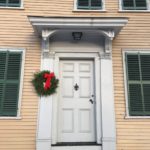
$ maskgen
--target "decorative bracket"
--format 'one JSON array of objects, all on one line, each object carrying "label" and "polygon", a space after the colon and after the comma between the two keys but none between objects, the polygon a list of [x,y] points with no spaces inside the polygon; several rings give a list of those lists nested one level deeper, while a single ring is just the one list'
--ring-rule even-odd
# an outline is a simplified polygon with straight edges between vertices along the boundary
[{"label": "decorative bracket", "polygon": [[104,53],[103,57],[106,58],[110,58],[112,50],[112,40],[113,40],[115,36],[115,32],[112,30],[107,30],[109,31],[103,30],[99,30],[99,33],[105,36],[104,47]]},{"label": "decorative bracket", "polygon": [[49,52],[49,38],[58,30],[49,30],[46,29],[42,30],[42,51],[45,52]]}]

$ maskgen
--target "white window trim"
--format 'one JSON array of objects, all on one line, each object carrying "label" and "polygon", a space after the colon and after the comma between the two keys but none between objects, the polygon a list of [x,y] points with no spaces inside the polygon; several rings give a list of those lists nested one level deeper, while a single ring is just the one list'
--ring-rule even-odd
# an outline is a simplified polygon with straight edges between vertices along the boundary
[{"label": "white window trim", "polygon": [[20,81],[20,86],[19,90],[18,105],[17,116],[12,117],[10,116],[6,117],[8,116],[0,116],[0,120],[4,119],[4,120],[8,119],[12,120],[11,119],[17,120],[21,119],[21,103],[22,97],[23,83],[24,71],[25,57],[25,51],[27,50],[20,48],[0,48],[0,51],[4,51],[17,52],[22,52],[22,59],[21,66]]},{"label": "white window trim", "polygon": [[139,53],[144,54],[144,53],[147,54],[149,53],[150,55],[150,49],[124,49],[122,50],[123,60],[123,70],[124,74],[123,72],[124,76],[124,84],[125,92],[124,90],[125,94],[125,108],[126,110],[125,115],[125,119],[150,119],[150,116],[131,116],[129,115],[128,102],[128,95],[127,82],[126,67],[125,57],[125,53],[129,53],[127,54],[133,53],[131,54],[135,53],[135,54]]},{"label": "white window trim", "polygon": [[23,7],[24,3],[23,0],[21,0],[21,2],[20,7],[13,7],[5,6],[7,7],[3,6],[0,6],[0,9],[15,9],[13,10],[18,9],[16,10],[20,9],[21,9],[21,10],[25,8]]},{"label": "white window trim", "polygon": [[105,12],[106,11],[105,8],[105,0],[102,0],[102,9],[100,10],[92,10],[78,9],[77,6],[77,1],[79,0],[74,0],[74,6],[73,11],[86,12]]},{"label": "white window trim", "polygon": [[123,0],[119,0],[119,12],[150,12],[150,0],[146,0],[147,6],[147,10],[123,10],[122,5]]}]

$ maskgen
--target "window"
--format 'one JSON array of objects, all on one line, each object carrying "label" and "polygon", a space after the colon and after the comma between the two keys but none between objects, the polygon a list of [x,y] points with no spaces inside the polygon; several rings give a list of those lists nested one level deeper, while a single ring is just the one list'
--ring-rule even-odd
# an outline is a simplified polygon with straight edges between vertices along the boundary
[{"label": "window", "polygon": [[0,6],[7,7],[20,7],[21,5],[21,0],[0,0]]},{"label": "window", "polygon": [[122,9],[125,10],[147,10],[147,0],[122,0]]},{"label": "window", "polygon": [[77,8],[79,9],[92,10],[98,10],[102,9],[102,0],[77,0]]},{"label": "window", "polygon": [[127,82],[128,100],[129,115],[132,116],[150,116],[150,54],[138,53],[127,53],[125,54],[126,60],[126,64]]},{"label": "window", "polygon": [[17,116],[18,102],[19,97],[20,79],[21,68],[22,52],[4,51],[0,51],[0,116]]}]

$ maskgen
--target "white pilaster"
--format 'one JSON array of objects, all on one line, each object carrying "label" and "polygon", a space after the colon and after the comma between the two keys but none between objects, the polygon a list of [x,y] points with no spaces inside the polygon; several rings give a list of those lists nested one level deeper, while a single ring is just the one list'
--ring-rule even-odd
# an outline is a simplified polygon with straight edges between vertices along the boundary
[{"label": "white pilaster", "polygon": [[106,59],[101,59],[101,96],[102,114],[102,149],[105,150],[116,150],[116,138],[115,121],[115,116],[114,105],[113,80],[112,62],[112,59],[108,59],[104,58]]},{"label": "white pilaster", "polygon": [[[52,96],[49,96],[45,97],[40,97],[39,106],[38,123],[36,145],[36,150],[51,150],[51,132],[52,108]],[[54,58],[53,56],[54,54],[49,52],[49,37],[53,32],[43,31],[42,38],[43,36],[42,42],[41,65],[41,70],[46,70],[53,71],[54,62]]]}]

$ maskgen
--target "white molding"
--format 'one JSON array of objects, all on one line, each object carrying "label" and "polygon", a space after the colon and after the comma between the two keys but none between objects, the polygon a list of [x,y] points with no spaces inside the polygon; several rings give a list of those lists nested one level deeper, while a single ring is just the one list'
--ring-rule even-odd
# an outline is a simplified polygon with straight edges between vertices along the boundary
[{"label": "white molding", "polygon": [[23,118],[21,117],[0,117],[0,120],[21,120]]},{"label": "white molding", "polygon": [[20,115],[21,117],[21,103],[22,99],[23,85],[24,72],[25,58],[25,52],[26,50],[22,48],[0,48],[0,51],[4,51],[17,52],[22,52],[21,65],[20,79],[19,92],[18,101],[18,105],[17,116],[13,117],[7,116],[9,117],[2,117],[4,116],[0,117],[0,121],[2,119],[6,119],[4,120],[8,119],[12,120],[13,119],[17,119],[15,120],[20,119],[21,119]]},{"label": "white molding", "polygon": [[126,111],[125,113],[125,117],[123,118],[128,119],[150,119],[150,116],[130,116],[129,113],[128,105],[129,107],[128,100],[128,96],[127,81],[126,66],[125,57],[125,53],[131,54],[129,53],[136,54],[140,53],[143,54],[150,54],[150,48],[149,50],[147,49],[143,50],[145,49],[123,49],[122,51],[122,55],[123,61],[122,59],[123,63],[123,67],[124,81],[124,87],[125,91],[124,89],[125,97],[125,105],[126,103],[125,107]]},{"label": "white molding", "polygon": [[28,17],[34,29],[40,36],[42,35],[42,31],[48,28],[49,30],[50,31],[54,29],[65,30],[80,30],[78,29],[85,30],[95,30],[95,31],[99,30],[110,31],[114,31],[115,35],[116,36],[123,27],[127,24],[128,20],[127,18],[123,17],[108,18],[100,17],[60,17],[62,18],[56,17],[57,18],[53,17],[48,18],[42,17]]},{"label": "white molding", "polygon": [[116,150],[116,136],[115,119],[114,101],[114,97],[113,80],[113,74],[112,59],[101,59],[101,92],[102,114],[102,134],[103,132],[102,140],[102,144],[103,150]]}]

